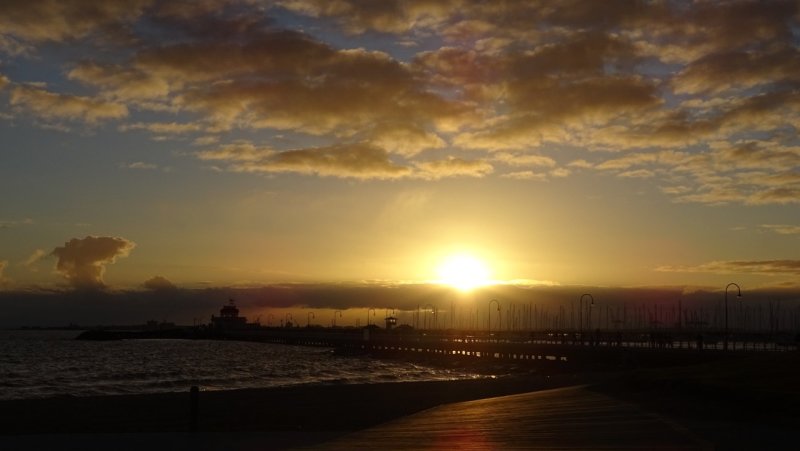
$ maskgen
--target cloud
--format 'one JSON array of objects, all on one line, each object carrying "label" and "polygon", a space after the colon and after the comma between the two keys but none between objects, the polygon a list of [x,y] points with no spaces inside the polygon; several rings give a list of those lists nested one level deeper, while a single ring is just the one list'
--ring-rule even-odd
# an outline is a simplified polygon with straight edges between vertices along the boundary
[{"label": "cloud", "polygon": [[5,75],[1,74],[0,75],[0,90],[1,90],[10,83],[10,81]]},{"label": "cloud", "polygon": [[7,267],[8,267],[9,263],[7,260],[0,260],[0,288],[6,288],[4,287],[10,286],[12,281],[4,276],[4,272]]},{"label": "cloud", "polygon": [[765,261],[714,261],[695,266],[663,266],[656,268],[657,271],[666,272],[711,273],[726,274],[748,273],[766,275],[800,275],[800,260],[767,260]]},{"label": "cloud", "polygon": [[408,157],[412,157],[425,150],[434,149],[440,149],[446,146],[445,142],[440,136],[435,133],[429,132],[416,125],[407,123],[393,124],[382,123],[370,132],[369,142],[392,153],[399,154]]},{"label": "cloud", "polygon": [[170,93],[170,87],[166,81],[134,67],[126,67],[118,65],[109,65],[103,66],[93,62],[82,62],[68,72],[67,78],[100,88],[105,96],[120,100],[143,100],[164,98]]},{"label": "cloud", "polygon": [[64,277],[71,286],[80,289],[94,289],[106,287],[103,278],[106,265],[114,263],[118,257],[126,257],[135,246],[133,242],[121,237],[106,237],[88,236],[82,239],[73,238],[62,246],[56,248],[49,254],[57,258],[56,270]]},{"label": "cloud", "polygon": [[128,109],[124,104],[116,103],[88,97],[54,93],[31,86],[18,86],[12,90],[10,102],[12,106],[20,107],[39,117],[46,119],[57,119],[80,120],[93,124],[103,120],[125,118],[128,114]]},{"label": "cloud", "polygon": [[21,220],[0,220],[0,229],[6,229],[18,227],[23,226],[32,225],[36,222],[29,218],[26,218]]},{"label": "cloud", "polygon": [[490,163],[480,160],[466,160],[454,157],[447,158],[449,159],[420,162],[415,164],[419,172],[415,176],[423,179],[432,180],[437,180],[443,178],[458,176],[464,176],[481,178],[494,172],[494,168]]},{"label": "cloud", "polygon": [[153,170],[158,169],[158,165],[150,163],[140,162],[133,162],[135,163],[124,164],[123,167],[128,169],[143,170]]},{"label": "cloud", "polygon": [[759,227],[769,230],[782,235],[800,235],[800,226],[793,225],[773,224],[764,224]]},{"label": "cloud", "polygon": [[0,4],[0,35],[9,36],[22,41],[59,41],[81,38],[94,31],[102,28],[107,32],[112,31],[112,26],[129,23],[139,17],[144,7],[152,2],[152,0],[111,0],[100,2],[89,0],[77,0],[66,2],[55,0],[43,0],[32,2],[9,0]]},{"label": "cloud", "polygon": [[508,165],[518,167],[522,166],[529,167],[553,167],[557,164],[553,158],[541,155],[527,154],[514,154],[503,152],[499,152],[492,155],[492,159],[495,161],[504,163]]},{"label": "cloud", "polygon": [[276,151],[271,148],[265,147],[257,147],[252,143],[244,141],[239,141],[234,143],[224,145],[216,149],[197,152],[196,154],[199,159],[207,161],[255,162],[265,161],[276,154]]},{"label": "cloud", "polygon": [[412,27],[429,28],[434,27],[446,19],[464,2],[460,0],[388,0],[377,2],[365,2],[349,0],[336,1],[316,0],[278,0],[281,6],[296,12],[315,17],[333,17],[342,23],[348,32],[357,34],[372,30],[391,33],[399,33],[409,31]]},{"label": "cloud", "polygon": [[175,290],[177,287],[171,282],[167,279],[162,276],[155,276],[143,282],[143,287],[149,290],[157,291],[162,290]]},{"label": "cloud", "polygon": [[126,124],[119,126],[120,131],[145,130],[154,133],[163,135],[170,134],[183,134],[201,131],[203,130],[203,125],[196,123],[183,123],[171,122],[169,123],[140,123]]},{"label": "cloud", "polygon": [[33,272],[37,272],[39,270],[35,266],[41,259],[47,256],[47,252],[41,249],[36,249],[21,265]]},{"label": "cloud", "polygon": [[[66,79],[83,84],[80,97],[43,85],[11,84],[11,105],[46,121],[79,120],[94,124],[144,111],[178,114],[175,120],[143,114],[117,128],[121,131],[146,130],[157,139],[203,132],[196,145],[217,147],[192,154],[230,172],[291,173],[358,179],[393,179],[409,177],[434,180],[444,176],[485,176],[506,165],[505,177],[541,178],[539,167],[551,168],[546,177],[567,177],[560,149],[569,149],[572,168],[595,168],[621,178],[664,178],[659,185],[674,201],[712,204],[783,205],[800,203],[795,132],[800,126],[800,56],[796,43],[799,8],[795,1],[668,2],[576,1],[544,6],[541,2],[434,0],[364,2],[359,0],[285,0],[262,5],[245,1],[159,2],[152,0],[95,2],[46,0],[39,2],[5,2],[0,8],[0,52],[29,52],[44,44],[107,49],[65,64]],[[229,132],[264,130],[275,132],[249,150]],[[416,44],[394,54],[395,45],[374,47],[371,33],[390,33],[387,42]],[[319,29],[361,35],[325,42],[330,34]],[[457,152],[465,149],[483,153],[467,164]],[[285,22],[287,15],[301,20]]]},{"label": "cloud", "polygon": [[502,177],[511,179],[520,180],[546,181],[548,180],[547,175],[543,173],[536,173],[532,171],[517,171],[509,173],[503,174],[502,173]]},{"label": "cloud", "polygon": [[707,150],[694,152],[684,151],[660,150],[649,152],[631,152],[620,157],[608,159],[595,165],[595,169],[612,172],[621,177],[654,177],[662,174],[664,182],[672,182],[673,186],[661,186],[662,192],[673,196],[675,201],[713,204],[738,203],[749,205],[800,203],[800,174],[797,170],[800,166],[800,149],[795,146],[787,146],[780,143],[768,143],[753,141],[730,143],[726,141],[709,142]]},{"label": "cloud", "polygon": [[[327,147],[292,150],[272,153],[261,158],[256,157],[250,160],[226,156],[219,159],[234,159],[233,163],[228,166],[229,170],[236,172],[265,173],[293,173],[344,178],[367,179],[392,179],[404,177],[410,174],[410,169],[392,162],[387,152],[376,147],[366,144],[354,144]],[[253,154],[244,152],[248,159]]]}]

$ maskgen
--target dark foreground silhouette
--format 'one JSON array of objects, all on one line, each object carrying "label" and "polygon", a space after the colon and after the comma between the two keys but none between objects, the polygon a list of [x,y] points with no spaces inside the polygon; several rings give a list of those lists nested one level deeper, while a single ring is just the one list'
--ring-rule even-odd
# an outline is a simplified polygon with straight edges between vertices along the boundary
[{"label": "dark foreground silhouette", "polygon": [[[24,449],[30,444],[61,448],[79,443],[81,449],[102,449],[111,445],[116,449],[142,449],[144,440],[148,449],[222,449],[238,443],[235,449],[279,449],[318,445],[341,439],[347,433],[362,430],[445,404],[574,385],[587,385],[587,390],[661,416],[717,449],[795,449],[800,428],[800,385],[800,356],[797,352],[752,355],[689,366],[604,372],[562,373],[546,376],[529,370],[516,376],[474,380],[353,385],[307,386],[210,392],[200,392],[198,400],[197,433],[190,432],[190,396],[188,392],[165,394],[0,401],[0,449]],[[590,418],[603,427],[614,427],[614,417]],[[559,446],[559,437],[553,436],[551,446]]]}]

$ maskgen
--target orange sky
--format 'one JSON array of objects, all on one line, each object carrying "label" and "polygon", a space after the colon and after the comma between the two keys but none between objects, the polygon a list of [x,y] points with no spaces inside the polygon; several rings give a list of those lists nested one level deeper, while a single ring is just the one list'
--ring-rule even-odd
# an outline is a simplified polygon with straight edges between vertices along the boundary
[{"label": "orange sky", "polygon": [[796,136],[800,111],[800,14],[795,1],[703,3],[617,1],[571,2],[436,0],[367,2],[206,0],[202,2],[51,0],[0,4],[0,189],[0,291],[155,290],[160,288],[257,287],[281,283],[407,284],[439,281],[443,263],[453,255],[469,255],[485,267],[486,280],[520,285],[663,286],[720,287],[733,280],[754,289],[800,287],[800,144]]}]

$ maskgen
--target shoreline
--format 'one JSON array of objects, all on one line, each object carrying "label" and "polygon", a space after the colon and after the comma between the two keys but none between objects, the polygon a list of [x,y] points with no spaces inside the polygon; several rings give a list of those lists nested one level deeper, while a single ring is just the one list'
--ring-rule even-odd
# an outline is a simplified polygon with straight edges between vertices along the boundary
[{"label": "shoreline", "polygon": [[[299,385],[269,388],[201,391],[199,395],[198,433],[250,433],[272,432],[287,436],[293,446],[312,445],[343,434],[367,428],[444,404],[487,398],[593,382],[597,376],[559,375],[530,375],[461,380],[332,385]],[[190,396],[186,393],[172,393],[75,397],[66,396],[49,398],[0,400],[0,444],[5,439],[34,435],[70,434],[185,433],[189,431]]]},{"label": "shoreline", "polygon": [[734,360],[715,361],[692,366],[632,369],[624,372],[558,373],[519,373],[502,377],[461,380],[330,385],[307,384],[266,388],[204,391],[199,394],[198,433],[189,433],[190,396],[188,392],[178,393],[48,398],[0,401],[0,445],[5,449],[23,449],[26,443],[55,444],[82,440],[82,449],[101,449],[111,441],[142,442],[144,437],[188,441],[194,445],[184,449],[217,449],[199,443],[210,440],[219,448],[230,442],[242,443],[241,449],[281,449],[323,445],[342,436],[412,415],[441,405],[581,385],[591,391],[607,395],[663,417],[722,449],[756,449],[767,443],[773,449],[787,449],[800,425],[800,415],[796,410],[800,397],[796,382],[800,376],[800,355],[793,353],[753,355]]}]

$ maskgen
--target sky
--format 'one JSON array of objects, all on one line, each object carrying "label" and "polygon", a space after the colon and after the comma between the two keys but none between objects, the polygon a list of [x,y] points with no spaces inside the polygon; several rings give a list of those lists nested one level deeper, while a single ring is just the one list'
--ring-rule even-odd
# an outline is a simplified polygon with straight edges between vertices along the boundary
[{"label": "sky", "polygon": [[712,293],[734,281],[747,290],[783,290],[800,299],[800,4],[795,1],[638,1],[298,0],[106,1],[10,0],[0,5],[0,297],[10,302],[24,295],[151,296],[166,289],[220,294],[249,287],[263,305],[263,287],[300,285],[387,287],[437,285],[446,262],[458,254],[482,266],[482,282],[519,287],[699,287]]}]

